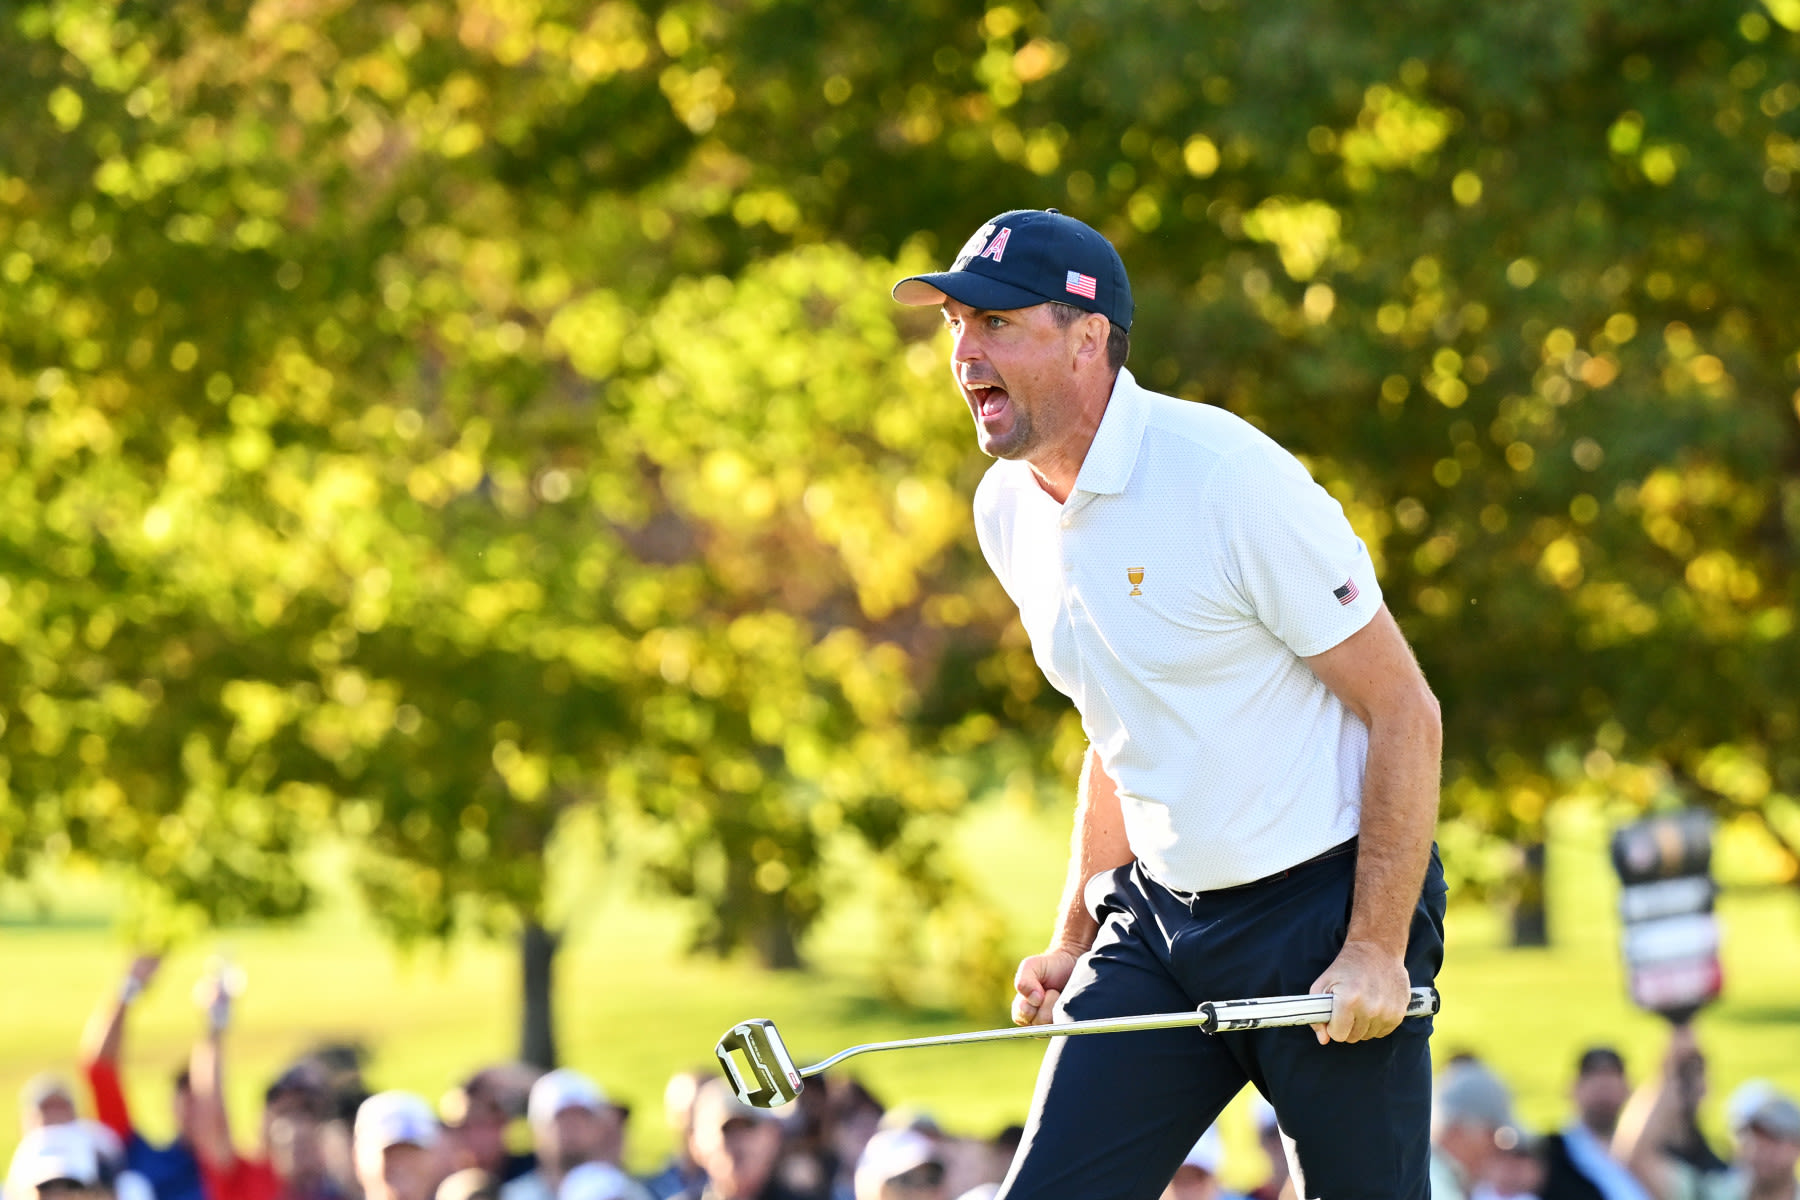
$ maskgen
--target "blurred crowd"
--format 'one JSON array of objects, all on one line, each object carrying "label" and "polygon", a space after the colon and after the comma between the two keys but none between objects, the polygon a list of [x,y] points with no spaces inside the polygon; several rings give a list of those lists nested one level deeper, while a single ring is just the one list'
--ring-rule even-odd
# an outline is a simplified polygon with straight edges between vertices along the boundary
[{"label": "blurred crowd", "polygon": [[[630,1112],[581,1071],[496,1064],[476,1071],[436,1100],[405,1091],[368,1091],[356,1048],[326,1045],[301,1057],[267,1086],[255,1137],[233,1130],[224,1103],[225,1045],[235,991],[228,971],[211,971],[196,991],[207,1027],[170,1089],[176,1137],[164,1146],[147,1141],[134,1123],[121,1079],[121,1057],[130,1006],[157,973],[157,959],[140,957],[91,1020],[82,1047],[83,1088],[51,1075],[31,1080],[21,1099],[23,1137],[7,1172],[4,1200],[710,1200],[992,1200],[1023,1134],[1016,1125],[989,1137],[954,1136],[917,1109],[890,1108],[848,1075],[815,1078],[793,1105],[774,1111],[743,1105],[712,1069],[672,1076],[663,1097],[675,1149],[659,1170],[637,1177],[626,1169]],[[1737,1087],[1726,1106],[1732,1139],[1729,1157],[1716,1153],[1697,1122],[1707,1083],[1704,1056],[1689,1026],[1674,1026],[1664,1063],[1634,1090],[1623,1057],[1607,1046],[1590,1047],[1575,1062],[1568,1123],[1537,1136],[1517,1121],[1504,1080],[1473,1055],[1452,1056],[1435,1081],[1431,1127],[1431,1200],[1799,1200],[1800,1107],[1766,1081]],[[1272,1109],[1258,1099],[1254,1107],[1260,1158],[1261,1183],[1246,1194],[1228,1191],[1221,1180],[1225,1150],[1217,1128],[1207,1130],[1174,1173],[1162,1200],[1275,1200],[1296,1195],[1288,1170],[1290,1153]]]},{"label": "blurred crowd", "polygon": [[1431,1197],[1439,1200],[1797,1200],[1796,1166],[1800,1159],[1800,1106],[1765,1080],[1745,1081],[1731,1093],[1725,1106],[1731,1141],[1728,1157],[1717,1152],[1701,1129],[1698,1114],[1708,1086],[1706,1060],[1690,1025],[1674,1025],[1662,1064],[1634,1089],[1623,1057],[1611,1046],[1590,1046],[1577,1059],[1569,1092],[1570,1118],[1556,1131],[1536,1135],[1516,1119],[1508,1087],[1494,1070],[1470,1054],[1454,1056],[1440,1071],[1433,1087]]}]

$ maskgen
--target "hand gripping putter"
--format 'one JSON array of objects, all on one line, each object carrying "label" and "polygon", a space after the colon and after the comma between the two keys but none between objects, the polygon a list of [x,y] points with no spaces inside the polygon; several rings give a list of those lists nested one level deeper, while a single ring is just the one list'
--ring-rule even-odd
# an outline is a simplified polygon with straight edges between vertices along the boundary
[{"label": "hand gripping putter", "polygon": [[[1201,1003],[1195,1011],[1096,1019],[942,1035],[856,1045],[809,1067],[797,1068],[772,1020],[751,1018],[732,1027],[718,1042],[715,1055],[738,1100],[758,1108],[771,1108],[796,1100],[808,1079],[853,1056],[887,1050],[1194,1026],[1211,1033],[1324,1023],[1332,1017],[1334,996],[1328,993]],[[1412,987],[1406,1017],[1431,1016],[1439,1010],[1439,996],[1433,987]],[[740,1066],[740,1058],[749,1068],[748,1076]]]}]

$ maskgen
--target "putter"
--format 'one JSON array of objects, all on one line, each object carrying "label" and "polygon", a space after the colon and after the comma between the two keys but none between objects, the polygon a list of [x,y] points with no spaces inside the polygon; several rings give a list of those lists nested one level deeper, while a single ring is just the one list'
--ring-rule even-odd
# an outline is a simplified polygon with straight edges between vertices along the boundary
[{"label": "putter", "polygon": [[[808,1079],[853,1056],[887,1050],[1194,1026],[1211,1033],[1313,1024],[1330,1020],[1335,996],[1327,993],[1201,1003],[1195,1011],[1085,1020],[932,1036],[855,1045],[811,1066],[798,1069],[772,1020],[758,1018],[734,1025],[718,1042],[715,1055],[738,1100],[758,1108],[771,1108],[796,1100]],[[1412,987],[1406,1017],[1430,1016],[1439,1010],[1439,994],[1431,987]],[[739,1066],[739,1054],[749,1069],[748,1077]]]}]

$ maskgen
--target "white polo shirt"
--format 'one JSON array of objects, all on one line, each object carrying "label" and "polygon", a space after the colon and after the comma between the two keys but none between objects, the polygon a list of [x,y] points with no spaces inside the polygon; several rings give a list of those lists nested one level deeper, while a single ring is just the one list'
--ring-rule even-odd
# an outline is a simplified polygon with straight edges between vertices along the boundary
[{"label": "white polo shirt", "polygon": [[1123,369],[1072,492],[1061,506],[1040,488],[1025,461],[998,460],[985,476],[975,497],[976,530],[985,556],[1019,610],[1037,661],[1051,684],[1073,700],[1106,772],[1118,787],[1130,848],[1154,878],[1177,890],[1202,891],[1246,883],[1285,869],[1346,840],[1358,831],[1368,730],[1301,661],[1333,647],[1368,623],[1382,603],[1368,553],[1339,506],[1292,455],[1240,418],[1219,409],[1146,391]]}]

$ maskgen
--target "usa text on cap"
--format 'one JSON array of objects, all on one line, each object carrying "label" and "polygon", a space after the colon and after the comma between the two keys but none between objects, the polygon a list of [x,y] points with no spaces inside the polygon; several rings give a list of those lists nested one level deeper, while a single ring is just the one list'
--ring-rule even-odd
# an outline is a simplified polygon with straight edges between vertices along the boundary
[{"label": "usa text on cap", "polygon": [[1056,301],[1103,315],[1122,330],[1130,329],[1134,307],[1123,262],[1110,241],[1085,223],[1053,210],[1010,210],[989,220],[964,244],[950,270],[908,277],[895,285],[892,296],[902,304],[920,306],[941,305],[947,297],[980,310],[1012,310]]}]

